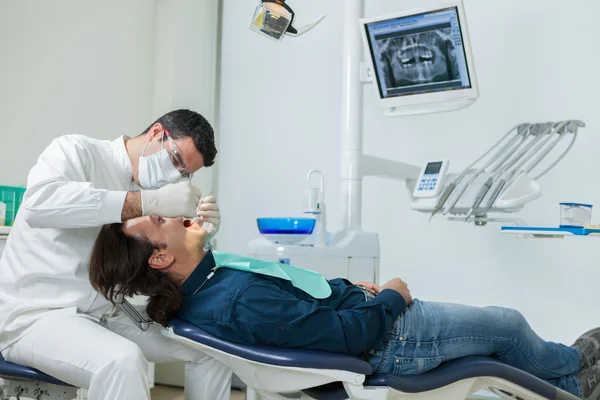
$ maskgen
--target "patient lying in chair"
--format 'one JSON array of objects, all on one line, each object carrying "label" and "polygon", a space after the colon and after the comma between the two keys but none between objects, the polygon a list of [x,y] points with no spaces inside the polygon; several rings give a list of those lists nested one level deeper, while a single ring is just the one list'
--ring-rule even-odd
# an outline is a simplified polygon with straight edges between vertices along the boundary
[{"label": "patient lying in chair", "polygon": [[600,400],[600,328],[585,333],[571,346],[545,341],[538,337],[521,314],[514,310],[496,307],[479,308],[456,304],[428,302],[413,300],[406,284],[397,278],[381,286],[370,283],[354,284],[344,279],[330,279],[331,295],[324,299],[316,299],[283,279],[221,267],[212,274],[215,264],[213,254],[203,250],[207,232],[196,224],[182,219],[145,216],[119,224],[105,225],[98,236],[90,263],[90,279],[93,286],[111,301],[118,293],[127,296],[142,294],[150,297],[147,309],[149,317],[164,325],[176,315],[217,337],[232,342],[318,350],[355,355],[366,359],[377,373],[418,374],[433,369],[443,362],[462,357],[476,355],[488,356],[532,374],[584,399]]}]

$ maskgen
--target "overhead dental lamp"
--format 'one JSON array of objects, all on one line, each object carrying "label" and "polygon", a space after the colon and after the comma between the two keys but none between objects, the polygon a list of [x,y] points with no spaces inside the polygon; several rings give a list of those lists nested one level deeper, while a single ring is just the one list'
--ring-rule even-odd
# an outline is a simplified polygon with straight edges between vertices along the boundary
[{"label": "overhead dental lamp", "polygon": [[253,31],[276,40],[282,40],[285,35],[293,37],[298,37],[313,29],[317,25],[325,18],[325,14],[321,15],[313,22],[297,29],[292,25],[294,21],[295,13],[285,2],[285,0],[261,0],[260,4],[256,9],[250,28]]}]

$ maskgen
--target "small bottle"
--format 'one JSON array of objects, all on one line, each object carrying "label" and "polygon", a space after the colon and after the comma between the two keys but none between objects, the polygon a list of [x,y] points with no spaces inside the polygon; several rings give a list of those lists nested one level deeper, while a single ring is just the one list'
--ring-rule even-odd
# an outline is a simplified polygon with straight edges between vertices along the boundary
[{"label": "small bottle", "polygon": [[0,202],[0,226],[5,226],[6,222],[6,204],[2,202]]}]

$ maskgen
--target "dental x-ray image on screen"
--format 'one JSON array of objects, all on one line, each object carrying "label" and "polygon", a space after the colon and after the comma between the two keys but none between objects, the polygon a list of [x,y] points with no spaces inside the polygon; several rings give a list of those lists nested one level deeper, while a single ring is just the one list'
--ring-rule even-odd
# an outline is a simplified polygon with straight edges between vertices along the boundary
[{"label": "dental x-ray image on screen", "polygon": [[382,99],[410,95],[471,88],[469,73],[463,40],[463,34],[457,8],[450,7],[428,12],[381,19],[365,24],[367,41],[375,69],[376,79]]},{"label": "dental x-ray image on screen", "polygon": [[386,85],[389,91],[396,88],[425,84],[460,80],[460,74],[457,61],[456,50],[452,38],[451,27],[378,40],[379,55]]}]

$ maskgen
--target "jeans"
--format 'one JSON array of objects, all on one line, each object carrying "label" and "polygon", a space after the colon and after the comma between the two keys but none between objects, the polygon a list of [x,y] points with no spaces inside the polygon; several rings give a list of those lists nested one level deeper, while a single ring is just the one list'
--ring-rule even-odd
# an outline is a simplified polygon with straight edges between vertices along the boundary
[{"label": "jeans", "polygon": [[369,362],[376,373],[392,373],[400,375],[420,374],[435,368],[443,362],[462,357],[475,355],[488,356],[538,377],[576,396],[581,397],[581,384],[576,375],[580,369],[581,351],[564,345],[545,341],[538,337],[521,314],[515,310],[497,307],[489,307],[481,308],[448,303],[423,302],[415,299],[402,315],[398,318],[383,340],[371,352]]}]

